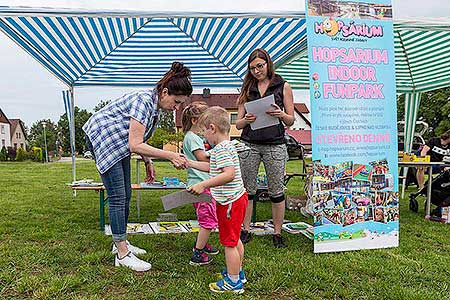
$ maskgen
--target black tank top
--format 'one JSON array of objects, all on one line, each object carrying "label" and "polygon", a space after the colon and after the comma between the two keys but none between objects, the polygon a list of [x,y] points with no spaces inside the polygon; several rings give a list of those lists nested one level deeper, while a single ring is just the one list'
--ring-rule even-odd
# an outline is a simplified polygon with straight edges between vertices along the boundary
[{"label": "black tank top", "polygon": [[[257,144],[273,144],[273,145],[285,143],[285,130],[284,125],[280,120],[279,124],[268,127],[255,130],[252,130],[250,125],[245,126],[241,134],[241,139],[244,141]],[[284,107],[284,103],[283,101],[284,97],[283,93],[285,80],[279,75],[275,73],[264,95],[261,96],[258,89],[257,82],[253,85],[250,88],[248,97],[247,102],[253,101],[273,94],[275,99],[275,102],[283,111]]]}]

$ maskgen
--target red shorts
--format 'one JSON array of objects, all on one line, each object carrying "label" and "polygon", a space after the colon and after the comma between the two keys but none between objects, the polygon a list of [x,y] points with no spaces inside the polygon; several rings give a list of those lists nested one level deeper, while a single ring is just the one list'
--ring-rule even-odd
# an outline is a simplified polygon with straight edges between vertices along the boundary
[{"label": "red shorts", "polygon": [[246,191],[239,199],[231,203],[231,210],[228,219],[227,212],[229,208],[228,204],[224,205],[217,203],[216,208],[218,221],[219,235],[220,242],[223,246],[228,247],[233,247],[237,246],[240,236],[241,227],[244,219],[245,214],[248,201],[248,196]]}]

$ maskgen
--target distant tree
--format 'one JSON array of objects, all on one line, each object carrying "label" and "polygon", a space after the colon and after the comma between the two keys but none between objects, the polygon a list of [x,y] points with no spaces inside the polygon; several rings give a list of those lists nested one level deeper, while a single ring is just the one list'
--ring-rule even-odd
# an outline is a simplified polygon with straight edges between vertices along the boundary
[{"label": "distant tree", "polygon": [[184,139],[184,133],[182,132],[177,132],[179,133],[175,133],[171,134],[170,138],[168,142],[170,144],[176,145],[178,150],[180,150],[180,146],[182,143]]},{"label": "distant tree", "polygon": [[43,162],[43,156],[42,149],[39,147],[32,147],[31,151],[33,152],[33,160],[37,162]]},{"label": "distant tree", "polygon": [[152,136],[147,143],[154,147],[161,149],[162,149],[164,144],[165,144],[168,139],[169,134],[165,130],[161,128],[157,128],[154,132]]},{"label": "distant tree", "polygon": [[[75,150],[79,153],[84,152],[85,144],[85,135],[82,127],[91,116],[92,114],[84,109],[80,109],[76,105],[74,109],[75,127]],[[60,134],[59,136],[60,140],[61,146],[64,152],[70,152],[70,136],[68,120],[66,114],[62,114],[58,122],[58,130]]]},{"label": "distant tree", "polygon": [[20,147],[19,147],[16,152],[16,155],[15,160],[18,161],[24,161],[26,156],[25,150]]},{"label": "distant tree", "polygon": [[[46,140],[47,146],[47,150],[52,151],[56,148],[57,130],[57,126],[51,120],[47,119],[43,119],[33,123],[30,129],[28,139],[31,147],[37,147],[41,148],[45,150],[45,143]],[[44,142],[44,131],[43,122],[47,123],[46,124],[45,133],[45,140]]]},{"label": "distant tree", "polygon": [[[450,97],[450,88],[446,88],[424,93],[423,93],[421,98],[419,110],[418,114],[418,118],[422,117],[422,120],[426,122],[430,125],[430,133],[425,137],[429,138],[440,134],[446,130],[440,129],[445,126],[445,121],[440,127],[440,123],[445,120],[449,121],[448,120],[448,110],[446,114],[442,109],[449,103]],[[450,129],[447,126],[447,130]]]},{"label": "distant tree", "polygon": [[450,130],[450,98],[449,100],[441,109],[441,113],[443,117],[443,118],[436,129],[436,133],[440,135],[441,134],[449,130]]},{"label": "distant tree", "polygon": [[154,132],[148,143],[153,146],[162,149],[164,145],[172,142],[175,144],[177,143],[175,141],[179,139],[179,136],[175,133],[175,129],[174,112],[170,111],[165,111],[163,110],[160,115],[156,130]]},{"label": "distant tree", "polygon": [[7,150],[5,146],[3,146],[0,151],[0,161],[7,161],[8,156],[7,155]]},{"label": "distant tree", "polygon": [[165,144],[169,144],[176,145],[179,150],[179,143],[183,141],[184,135],[185,134],[181,132],[179,133],[171,133],[162,128],[157,128],[148,143],[152,146],[162,149]]},{"label": "distant tree", "polygon": [[175,133],[175,127],[174,112],[170,111],[167,111],[163,110],[160,114],[160,118],[157,127],[165,130],[166,132],[171,133]]},{"label": "distant tree", "polygon": [[[436,90],[422,93],[420,103],[418,114],[418,119],[427,123],[430,127],[429,132],[424,135],[425,140],[433,136],[437,136],[450,129],[450,87]],[[404,120],[404,110],[405,98],[402,94],[397,103],[397,108],[398,120]]]},{"label": "distant tree", "polygon": [[107,105],[111,102],[111,100],[107,100],[105,101],[101,100],[94,108],[94,112],[97,112],[98,111]]},{"label": "distant tree", "polygon": [[11,161],[15,161],[16,155],[16,149],[12,147],[7,147],[7,155],[9,160]]}]

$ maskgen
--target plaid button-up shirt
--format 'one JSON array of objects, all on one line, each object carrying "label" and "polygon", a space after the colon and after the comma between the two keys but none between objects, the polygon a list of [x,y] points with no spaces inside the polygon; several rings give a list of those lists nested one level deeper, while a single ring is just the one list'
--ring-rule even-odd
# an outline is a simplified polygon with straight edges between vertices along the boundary
[{"label": "plaid button-up shirt", "polygon": [[83,127],[84,131],[91,141],[96,159],[96,164],[100,173],[103,174],[115,164],[130,154],[129,142],[128,139],[130,123],[130,117],[144,125],[145,129],[144,141],[149,139],[156,127],[159,117],[159,111],[157,106],[158,98],[156,89],[152,90],[136,91],[125,95],[110,103],[99,111],[93,114]]}]

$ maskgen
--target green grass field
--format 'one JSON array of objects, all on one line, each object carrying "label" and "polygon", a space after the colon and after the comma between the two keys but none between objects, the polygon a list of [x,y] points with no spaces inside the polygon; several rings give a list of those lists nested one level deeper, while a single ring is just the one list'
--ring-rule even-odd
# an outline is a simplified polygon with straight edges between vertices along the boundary
[{"label": "green grass field", "polygon": [[[148,250],[148,254],[142,257],[152,263],[153,269],[143,275],[123,268],[114,268],[111,253],[111,238],[98,230],[98,195],[91,191],[79,192],[75,199],[65,184],[71,180],[71,163],[44,163],[0,163],[0,299],[233,299],[236,295],[212,295],[208,288],[208,283],[216,280],[224,265],[223,251],[210,266],[194,267],[188,264],[196,234],[148,235],[133,235],[128,238],[135,244]],[[238,299],[448,299],[450,295],[450,226],[424,220],[423,204],[418,214],[409,211],[407,197],[400,202],[400,248],[368,250],[329,254],[313,254],[313,243],[302,235],[289,235],[284,232],[289,248],[280,250],[274,248],[270,236],[255,237],[246,247],[244,266],[249,280],[244,293]],[[146,222],[154,220],[163,209],[159,199],[163,192],[145,192],[141,193],[141,218],[137,219],[135,196],[132,200],[130,221]],[[101,180],[92,161],[77,162],[77,179],[90,178]],[[157,176],[177,176],[185,180],[185,172],[173,169],[168,163],[157,162]],[[192,205],[174,210],[181,221],[196,218]],[[295,178],[288,184],[288,194],[294,196],[303,192],[302,180]],[[271,218],[270,203],[258,203],[258,221]],[[285,218],[295,221],[311,221],[304,218],[297,212],[288,211]],[[287,169],[292,171],[300,168],[299,161],[290,161]],[[218,245],[218,234],[212,234],[212,244]]]}]

